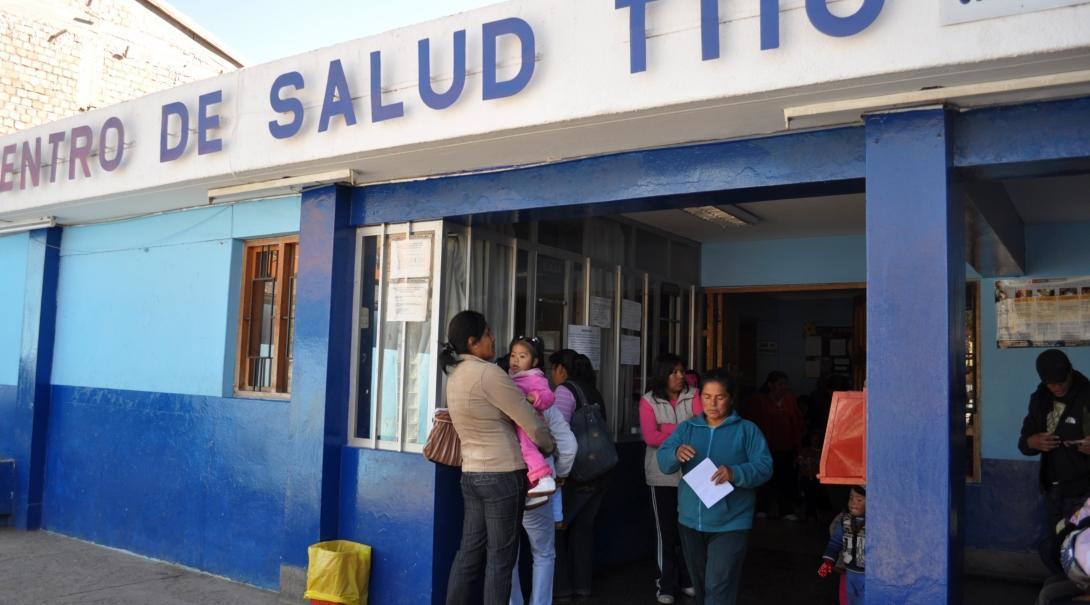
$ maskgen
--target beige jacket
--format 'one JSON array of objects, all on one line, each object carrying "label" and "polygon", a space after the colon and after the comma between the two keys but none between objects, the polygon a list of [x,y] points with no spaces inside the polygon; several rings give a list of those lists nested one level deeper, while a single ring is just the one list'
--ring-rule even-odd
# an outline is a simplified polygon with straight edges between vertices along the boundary
[{"label": "beige jacket", "polygon": [[552,452],[555,447],[554,441],[546,424],[507,374],[495,364],[471,355],[459,355],[459,363],[454,366],[448,378],[446,390],[446,402],[454,426],[461,442],[462,470],[466,472],[508,472],[527,468],[521,453],[513,422],[522,427],[534,443],[547,453]]}]

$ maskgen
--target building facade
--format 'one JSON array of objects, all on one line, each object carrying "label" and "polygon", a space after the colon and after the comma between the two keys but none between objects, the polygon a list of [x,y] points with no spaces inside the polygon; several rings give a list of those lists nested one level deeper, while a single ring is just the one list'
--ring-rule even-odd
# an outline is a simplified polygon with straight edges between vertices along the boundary
[{"label": "building facade", "polygon": [[[0,418],[0,454],[16,461],[14,525],[43,528],[291,593],[299,590],[309,543],[343,537],[374,546],[371,597],[377,604],[441,602],[460,529],[458,471],[436,467],[419,455],[444,384],[435,359],[448,317],[464,307],[483,310],[503,339],[527,331],[545,336],[547,346],[594,350],[622,457],[603,510],[598,540],[603,564],[646,552],[642,467],[632,396],[642,391],[651,357],[673,351],[705,368],[722,363],[711,296],[744,290],[865,289],[865,336],[851,354],[865,369],[868,391],[868,603],[957,603],[964,570],[1000,573],[1032,564],[1040,523],[1035,464],[1014,447],[1028,395],[1036,385],[1033,348],[999,348],[996,280],[1080,276],[1090,272],[1090,214],[1084,209],[1090,175],[1090,2],[1060,1],[1029,9],[1017,3],[782,0],[778,3],[585,2],[516,0],[185,85],[6,136],[0,144]],[[1090,366],[1086,347],[1066,348],[1078,369]],[[967,351],[980,380],[966,391]],[[967,289],[976,292],[974,315],[966,313]]]},{"label": "building facade", "polygon": [[5,65],[0,77],[0,133],[15,132],[197,80],[222,75],[243,66],[238,57],[164,2],[127,0],[97,0],[93,2],[51,0],[40,2],[7,2],[0,6],[0,59]]}]

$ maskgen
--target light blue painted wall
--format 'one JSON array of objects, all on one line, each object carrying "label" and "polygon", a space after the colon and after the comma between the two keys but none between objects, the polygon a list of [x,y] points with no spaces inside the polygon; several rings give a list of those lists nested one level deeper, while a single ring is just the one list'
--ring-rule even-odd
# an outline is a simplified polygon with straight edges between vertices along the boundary
[{"label": "light blue painted wall", "polygon": [[[996,344],[996,322],[993,279],[983,279],[981,283],[981,367],[983,382],[981,389],[982,443],[982,457],[989,458],[1031,460],[1017,451],[1017,440],[1027,408],[1029,396],[1039,382],[1034,363],[1042,348],[1012,349],[997,349]],[[1027,260],[1027,278],[1054,277],[1069,277],[1090,275],[1090,223],[1030,225],[1026,230]],[[1090,375],[1090,347],[1072,347],[1063,349],[1078,370]]]},{"label": "light blue painted wall", "polygon": [[866,278],[866,261],[865,235],[853,235],[810,238],[717,243],[705,244],[702,248],[702,286],[707,287],[864,282]]},{"label": "light blue painted wall", "polygon": [[7,236],[0,236],[0,385],[16,385],[18,380],[19,359],[20,355],[27,255],[29,236],[26,232]]},{"label": "light blue painted wall", "polygon": [[299,198],[286,198],[226,206],[216,206],[106,224],[66,228],[62,241],[56,342],[52,382],[61,385],[184,394],[220,396],[230,392],[233,376],[242,239],[298,232]]}]

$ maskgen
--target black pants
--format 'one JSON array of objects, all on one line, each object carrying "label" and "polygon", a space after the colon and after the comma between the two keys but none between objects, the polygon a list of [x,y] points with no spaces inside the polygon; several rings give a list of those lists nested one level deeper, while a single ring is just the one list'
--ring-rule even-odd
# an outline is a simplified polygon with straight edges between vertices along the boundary
[{"label": "black pants", "polygon": [[660,486],[651,486],[652,507],[655,521],[657,543],[656,556],[660,574],[657,584],[659,594],[677,596],[680,592],[679,588],[691,586],[681,547],[678,518],[678,487]]},{"label": "black pants", "polygon": [[606,486],[605,479],[599,479],[592,483],[582,484],[572,481],[567,482],[563,488],[563,505],[565,521],[562,528],[557,528],[555,545],[556,553],[554,576],[554,598],[566,598],[575,595],[590,596],[592,592],[594,537],[595,520],[603,499]]},{"label": "black pants", "polygon": [[472,597],[472,585],[484,574],[484,591],[483,604],[488,605],[507,605],[510,597],[512,572],[517,556],[526,492],[529,488],[526,472],[521,470],[507,473],[462,473],[461,485],[465,508],[461,543],[452,565],[446,600],[446,605],[468,605]]}]

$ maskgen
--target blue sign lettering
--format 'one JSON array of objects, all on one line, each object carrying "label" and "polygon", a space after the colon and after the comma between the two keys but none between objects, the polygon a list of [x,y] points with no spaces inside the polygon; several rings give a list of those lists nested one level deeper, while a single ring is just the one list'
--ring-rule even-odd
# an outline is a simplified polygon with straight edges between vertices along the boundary
[{"label": "blue sign lettering", "polygon": [[834,15],[829,11],[826,0],[806,0],[806,10],[809,19],[816,29],[829,36],[842,37],[852,36],[861,32],[873,23],[879,15],[884,5],[884,0],[865,0],[862,6],[852,16],[840,17]]},{"label": "blue sign lettering", "polygon": [[0,159],[0,192],[4,192],[11,191],[14,187],[14,181],[13,174],[15,169],[14,156],[17,149],[17,144],[12,143],[4,147]]},{"label": "blue sign lettering", "polygon": [[[176,160],[181,157],[187,147],[189,131],[188,124],[188,110],[183,102],[173,102],[162,106],[160,148],[160,162],[164,163]],[[177,116],[179,123],[178,143],[171,148],[168,141],[168,127],[171,116]]]},{"label": "blue sign lettering", "polygon": [[383,105],[382,100],[381,75],[381,51],[373,51],[370,55],[370,89],[372,122],[379,122],[404,116],[404,109],[402,102],[397,102],[387,105]]},{"label": "blue sign lettering", "polygon": [[197,144],[198,156],[221,151],[222,147],[222,139],[208,139],[208,130],[219,128],[219,114],[209,115],[208,110],[210,105],[222,103],[222,89],[202,95],[198,98],[198,114],[197,118],[198,130]]},{"label": "blue sign lettering", "polygon": [[80,165],[85,178],[89,178],[91,175],[90,167],[88,162],[92,149],[94,134],[92,129],[88,126],[79,126],[71,129],[71,136],[69,146],[69,156],[68,160],[69,172],[68,180],[74,180],[76,177],[77,160]]},{"label": "blue sign lettering", "polygon": [[646,70],[646,4],[655,0],[615,0],[615,10],[629,7],[630,61],[630,73],[638,73]]},{"label": "blue sign lettering", "polygon": [[704,61],[716,59],[720,58],[719,17],[719,11],[718,0],[701,0],[701,37],[702,59]]},{"label": "blue sign lettering", "polygon": [[331,61],[328,71],[325,91],[319,123],[318,133],[328,131],[330,121],[334,115],[343,115],[346,125],[351,126],[357,123],[351,95],[340,59]]},{"label": "blue sign lettering", "polygon": [[420,96],[426,106],[432,109],[441,110],[449,107],[457,101],[464,89],[466,65],[466,30],[459,30],[454,33],[454,59],[452,83],[445,93],[436,93],[431,85],[431,72],[430,39],[425,38],[418,41],[418,88]]},{"label": "blue sign lettering", "polygon": [[[121,120],[116,117],[111,117],[104,123],[100,132],[99,143],[99,160],[101,168],[105,171],[111,172],[117,169],[123,160],[125,139],[124,126]],[[107,135],[111,130],[115,132],[115,138],[116,152],[113,158],[107,158],[108,142]]]},{"label": "blue sign lettering", "polygon": [[27,179],[29,175],[32,187],[37,187],[40,183],[41,157],[41,140],[39,136],[35,140],[35,146],[32,152],[29,140],[22,143],[22,152],[20,174],[20,190],[26,189]]},{"label": "blue sign lettering", "polygon": [[[483,100],[490,100],[513,96],[519,93],[529,84],[535,69],[535,39],[533,30],[527,22],[518,18],[509,18],[484,24],[482,28],[483,38]],[[512,78],[503,82],[498,82],[497,46],[498,38],[505,35],[512,35],[518,37],[521,47],[521,65],[518,73]]]},{"label": "blue sign lettering", "polygon": [[282,74],[276,78],[270,90],[270,104],[273,110],[279,113],[291,113],[293,117],[292,121],[284,124],[272,119],[268,124],[269,130],[273,137],[279,139],[290,138],[299,132],[302,126],[304,114],[304,107],[302,101],[297,98],[290,98],[284,99],[281,95],[281,91],[288,86],[301,91],[304,87],[304,79],[301,73],[294,71]]}]

